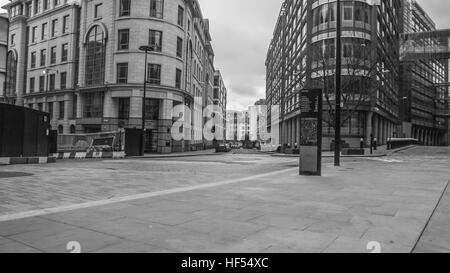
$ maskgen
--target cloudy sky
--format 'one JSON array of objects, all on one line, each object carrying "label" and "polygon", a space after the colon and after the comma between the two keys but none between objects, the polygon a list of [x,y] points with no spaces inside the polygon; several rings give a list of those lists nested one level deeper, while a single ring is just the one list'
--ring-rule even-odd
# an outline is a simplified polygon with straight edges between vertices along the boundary
[{"label": "cloudy sky", "polygon": [[[265,60],[268,46],[272,36],[275,23],[278,15],[282,0],[199,0],[204,17],[209,18],[211,31],[216,58],[215,64],[217,69],[221,69],[228,91],[228,108],[234,110],[243,110],[265,96]],[[422,6],[437,23],[438,28],[450,28],[450,0],[417,0]],[[0,5],[7,4],[8,0],[0,0]]]}]

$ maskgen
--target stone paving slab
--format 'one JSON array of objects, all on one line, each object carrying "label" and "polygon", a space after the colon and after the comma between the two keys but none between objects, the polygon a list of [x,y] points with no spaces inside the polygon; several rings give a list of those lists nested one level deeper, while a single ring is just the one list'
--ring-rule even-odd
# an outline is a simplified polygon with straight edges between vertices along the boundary
[{"label": "stone paving slab", "polygon": [[[418,148],[398,154],[392,158],[400,162],[376,161],[370,160],[345,162],[343,168],[335,168],[325,163],[323,177],[299,177],[296,170],[241,181],[237,183],[227,184],[124,202],[4,222],[0,222],[0,252],[36,252],[67,252],[66,246],[69,241],[80,241],[83,252],[128,252],[132,251],[153,252],[259,252],[367,252],[367,242],[378,241],[383,252],[410,252],[424,229],[441,196],[449,178],[448,165],[450,152],[421,160],[429,151]],[[439,224],[431,233],[436,238],[448,236],[443,227],[448,226],[447,206],[442,206],[441,213],[438,208]],[[449,245],[444,239],[439,242],[435,239],[426,248],[444,251]],[[186,173],[191,173],[196,164],[181,163],[186,165]],[[272,162],[263,158],[260,163],[254,163],[261,168],[266,168],[265,162]],[[284,168],[290,168],[289,162]]]},{"label": "stone paving slab", "polygon": [[443,195],[441,200],[434,214],[431,218],[423,234],[414,251],[418,253],[434,253],[438,252],[443,253],[450,253],[450,187],[447,187],[446,191]]},{"label": "stone paving slab", "polygon": [[[76,161],[62,161],[54,164],[50,167],[41,165],[5,166],[0,167],[0,216],[34,210],[64,206],[131,195],[197,185],[244,177],[257,173],[277,171],[283,169],[288,165],[295,164],[296,160],[286,159],[276,162],[263,157],[244,157],[237,155],[218,155],[214,157],[169,158],[162,160],[130,160]],[[2,178],[1,173],[8,173],[15,172],[23,175]]]}]

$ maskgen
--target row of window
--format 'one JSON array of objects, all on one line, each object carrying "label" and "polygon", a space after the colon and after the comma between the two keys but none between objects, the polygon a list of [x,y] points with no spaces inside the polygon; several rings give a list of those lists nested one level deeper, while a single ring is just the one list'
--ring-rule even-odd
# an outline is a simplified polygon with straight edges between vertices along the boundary
[{"label": "row of window", "polygon": [[[57,103],[58,103],[59,109],[57,117],[57,119],[62,120],[64,120],[65,116],[65,101],[61,101],[57,102],[48,102],[47,105],[47,109],[45,109],[46,112],[50,114],[50,118],[53,119],[54,117],[54,104]],[[36,106],[36,110],[43,111],[44,111],[44,104],[42,103],[37,103]],[[33,104],[29,104],[28,106],[29,108],[33,108]]]},{"label": "row of window", "polygon": [[[50,34],[52,39],[58,35],[58,29],[59,19],[53,19],[51,23],[51,32]],[[62,29],[61,27],[62,34],[65,34],[69,32],[69,19],[70,17],[71,16],[67,15],[62,18]],[[48,31],[48,23],[43,23],[41,26],[41,35],[40,40],[43,41],[47,39]],[[37,38],[38,26],[34,26],[31,30],[31,43],[35,43],[37,42]]]},{"label": "row of window", "polygon": [[[162,50],[163,38],[163,32],[156,30],[149,30],[149,41],[148,43],[151,48],[152,46],[152,51],[159,52],[163,51]],[[130,30],[128,29],[120,29],[118,32],[118,50],[128,50],[129,48],[130,36]],[[177,37],[177,41],[176,54],[177,57],[182,58],[183,56],[183,40],[181,37]]]},{"label": "row of window", "polygon": [[[61,62],[67,62],[68,60],[68,44],[66,43],[67,44],[62,44],[61,49],[61,54],[60,58]],[[50,48],[50,64],[56,64],[57,60],[57,46],[54,46]],[[41,67],[46,66],[47,58],[47,49],[42,49],[40,52],[40,65]],[[32,51],[30,57],[31,55],[30,62],[30,69],[32,69],[36,68],[37,56],[37,51]]]},{"label": "row of window", "polygon": [[[371,20],[370,11],[370,6],[366,4],[358,2],[352,3],[344,3],[342,7],[343,21],[356,21],[363,22],[369,24]],[[334,3],[325,4],[320,6],[313,10],[313,26],[318,26],[318,25],[330,22],[336,22],[336,15],[337,5],[334,1]]]},{"label": "row of window", "polygon": [[[163,20],[164,14],[164,0],[150,0],[150,17],[158,18]],[[120,0],[119,9],[119,16],[122,17],[131,15],[131,6],[132,0]],[[179,26],[184,27],[184,8],[179,5],[178,10],[177,22]],[[95,8],[95,18],[101,17],[101,4],[97,4]]]},{"label": "row of window", "polygon": [[[47,86],[45,86],[46,82],[46,76],[44,75],[39,77],[39,88],[40,89],[36,90],[36,78],[32,76],[29,80],[29,93],[33,93],[37,91],[39,92],[54,91],[56,90],[56,75],[54,74],[50,74],[49,76],[48,74],[48,79]],[[61,72],[60,74],[59,72],[60,80],[60,90],[65,90],[67,87],[67,72]]]},{"label": "row of window", "polygon": [[46,0],[34,0],[34,1],[26,3],[25,6],[25,11],[23,8],[24,6],[21,4],[16,5],[11,7],[10,12],[11,16],[13,17],[21,15],[26,15],[24,16],[31,17],[32,15],[36,15],[42,12],[44,12],[50,9],[51,7],[51,3],[53,3],[53,8],[58,6],[62,4],[66,4],[69,0],[52,0],[54,1]]},{"label": "row of window", "polygon": [[[147,80],[149,84],[156,85],[161,85],[161,65],[159,64],[153,64],[149,63],[148,66]],[[117,83],[125,84],[128,83],[128,67],[129,67],[128,63],[118,63],[117,66]],[[182,72],[182,70],[176,68],[175,73],[175,87],[177,88],[181,88]]]}]

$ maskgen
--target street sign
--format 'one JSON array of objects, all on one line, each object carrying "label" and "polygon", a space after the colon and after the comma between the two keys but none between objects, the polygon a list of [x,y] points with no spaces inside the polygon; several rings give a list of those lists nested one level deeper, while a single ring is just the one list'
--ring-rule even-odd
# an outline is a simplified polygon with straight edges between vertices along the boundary
[{"label": "street sign", "polygon": [[300,107],[301,111],[300,144],[300,175],[308,175],[321,176],[322,143],[322,112],[323,104],[322,89],[305,89],[301,91]]}]

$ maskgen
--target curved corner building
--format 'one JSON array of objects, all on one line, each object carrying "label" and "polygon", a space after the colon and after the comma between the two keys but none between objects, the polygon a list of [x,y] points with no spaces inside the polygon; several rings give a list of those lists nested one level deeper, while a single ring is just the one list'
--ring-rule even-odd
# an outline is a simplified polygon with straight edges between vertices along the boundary
[{"label": "curved corner building", "polygon": [[[142,128],[142,109],[144,93],[144,80],[148,82],[145,104],[146,152],[169,153],[208,148],[213,144],[204,140],[202,133],[202,107],[213,103],[214,57],[209,30],[209,21],[203,17],[197,0],[12,0],[5,7],[9,12],[11,41],[8,50],[9,71],[6,94],[15,94],[15,103],[51,113],[53,129],[57,129],[62,134],[110,132],[125,128]],[[191,140],[176,142],[171,137],[172,117],[172,107],[183,103],[191,108],[193,129],[185,129],[184,134],[190,135]],[[138,49],[143,45],[152,47],[145,64],[145,53]]]},{"label": "curved corner building", "polygon": [[[387,1],[358,0],[350,1],[342,0],[341,4],[342,30],[342,92],[345,104],[342,111],[343,122],[341,130],[344,146],[359,147],[361,137],[368,143],[372,134],[379,144],[385,144],[388,137],[397,136],[398,114],[399,36],[400,0]],[[286,146],[294,147],[299,143],[300,127],[299,116],[299,91],[303,88],[324,88],[325,93],[324,104],[323,145],[328,150],[334,139],[333,118],[329,113],[330,106],[334,104],[334,90],[328,87],[334,82],[336,30],[336,0],[286,0],[283,4],[269,49],[266,62],[267,70],[267,83],[266,94],[269,107],[273,105],[280,105],[281,112],[281,142]],[[365,94],[364,99],[359,99],[359,94]],[[366,83],[371,81],[370,88]]]}]

